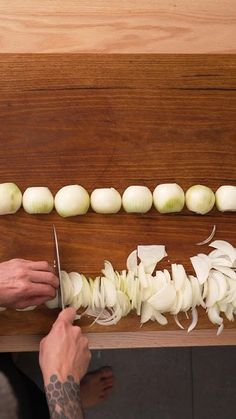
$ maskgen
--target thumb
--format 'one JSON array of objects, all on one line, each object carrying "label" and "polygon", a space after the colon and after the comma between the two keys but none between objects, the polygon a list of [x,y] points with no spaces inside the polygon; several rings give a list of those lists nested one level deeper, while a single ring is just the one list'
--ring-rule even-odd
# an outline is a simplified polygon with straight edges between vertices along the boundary
[{"label": "thumb", "polygon": [[74,319],[75,321],[76,313],[76,309],[72,307],[68,307],[61,311],[57,319],[57,321],[62,321],[73,324]]}]

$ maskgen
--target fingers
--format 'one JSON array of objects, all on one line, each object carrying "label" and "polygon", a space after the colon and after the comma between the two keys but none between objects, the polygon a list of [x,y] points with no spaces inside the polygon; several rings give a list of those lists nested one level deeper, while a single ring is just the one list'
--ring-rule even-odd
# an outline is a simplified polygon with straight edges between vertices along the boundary
[{"label": "fingers", "polygon": [[55,288],[50,285],[39,283],[33,283],[33,282],[30,284],[31,285],[26,287],[25,292],[26,296],[25,294],[26,299],[32,299],[32,297],[36,297],[40,298],[44,297],[46,301],[46,299],[52,299],[56,296],[56,292]]},{"label": "fingers", "polygon": [[33,270],[42,271],[54,272],[53,268],[51,267],[47,261],[34,261],[23,259],[16,258],[12,260],[12,261],[18,264],[23,264],[27,266],[29,268]]},{"label": "fingers", "polygon": [[59,284],[59,280],[53,273],[48,271],[43,271],[45,272],[38,270],[40,271],[35,270],[37,271],[30,271],[30,280],[35,283],[49,284],[55,288],[58,288]]},{"label": "fingers", "polygon": [[[60,312],[60,313],[56,321],[63,321],[67,323],[73,324],[74,319],[75,321],[76,313],[76,309],[72,307],[69,307]],[[76,327],[78,327],[77,325]]]},{"label": "fingers", "polygon": [[39,297],[35,296],[37,297],[32,297],[29,299],[24,300],[19,303],[16,307],[14,305],[14,308],[21,309],[26,308],[30,306],[38,306],[42,304],[49,299],[47,298],[49,297]]},{"label": "fingers", "polygon": [[44,261],[27,261],[29,268],[35,271],[51,272],[52,273],[54,272],[52,267],[50,266],[48,262]]}]

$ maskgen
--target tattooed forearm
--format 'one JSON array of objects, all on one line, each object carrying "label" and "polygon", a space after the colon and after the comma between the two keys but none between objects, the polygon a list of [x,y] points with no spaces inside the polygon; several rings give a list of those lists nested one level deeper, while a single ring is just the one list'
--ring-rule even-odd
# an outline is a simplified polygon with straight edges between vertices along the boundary
[{"label": "tattooed forearm", "polygon": [[80,397],[80,390],[79,383],[76,383],[73,376],[69,375],[65,381],[60,381],[55,374],[50,377],[50,382],[45,388],[50,414],[51,419],[82,419],[84,418],[81,406]]}]

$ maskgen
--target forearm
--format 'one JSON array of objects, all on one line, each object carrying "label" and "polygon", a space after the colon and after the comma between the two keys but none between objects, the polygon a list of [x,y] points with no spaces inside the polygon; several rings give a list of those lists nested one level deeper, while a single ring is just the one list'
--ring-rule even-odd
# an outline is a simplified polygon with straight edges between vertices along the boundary
[{"label": "forearm", "polygon": [[45,391],[47,398],[49,410],[51,419],[83,419],[84,417],[81,405],[80,398],[80,388],[79,383],[75,382],[74,377],[69,375],[65,381],[61,381],[55,373],[53,376],[52,374],[48,383],[45,387]]}]

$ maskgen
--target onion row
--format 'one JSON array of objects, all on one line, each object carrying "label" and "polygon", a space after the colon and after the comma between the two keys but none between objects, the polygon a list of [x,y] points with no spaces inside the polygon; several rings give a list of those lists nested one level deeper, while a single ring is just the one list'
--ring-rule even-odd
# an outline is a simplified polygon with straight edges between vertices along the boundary
[{"label": "onion row", "polygon": [[179,212],[183,210],[185,203],[188,210],[200,214],[205,214],[212,210],[215,203],[219,211],[236,211],[236,186],[226,185],[220,186],[215,193],[208,187],[204,185],[193,185],[184,193],[183,189],[177,183],[167,183],[159,185],[155,188],[153,194],[146,186],[136,185],[129,186],[124,192],[122,197],[116,189],[112,188],[99,188],[94,190],[90,196],[84,187],[77,185],[68,185],[61,188],[56,194],[54,198],[48,187],[31,187],[27,188],[23,195],[17,185],[13,183],[2,183],[0,186],[0,215],[8,214],[12,214],[18,211],[22,204],[26,213],[35,214],[39,213],[44,214],[50,213],[53,210],[54,206],[58,214],[63,217],[68,217],[86,214],[90,205],[95,212],[103,214],[113,214],[119,212],[122,206],[127,213],[140,213],[144,214],[150,210],[153,204],[158,212],[163,214],[168,213]]},{"label": "onion row", "polygon": [[[93,280],[79,273],[61,271],[62,277],[63,292],[66,305],[79,309],[84,308],[84,314],[95,317],[94,322],[103,325],[111,325],[115,324],[132,310],[139,316],[141,325],[150,320],[155,321],[162,325],[167,325],[166,313],[173,315],[178,327],[183,328],[178,319],[178,313],[183,312],[187,313],[191,309],[192,319],[188,329],[188,333],[196,327],[198,320],[197,307],[202,306],[206,311],[209,319],[213,324],[218,325],[218,334],[224,330],[222,312],[229,321],[233,321],[236,313],[236,250],[230,243],[220,240],[215,240],[209,246],[215,249],[207,255],[202,253],[190,258],[196,275],[188,275],[182,264],[171,264],[171,273],[167,270],[155,270],[156,264],[166,256],[165,246],[161,245],[147,246],[138,246],[137,250],[131,253],[127,260],[127,269],[121,272],[115,271],[111,263],[106,260],[102,275]],[[45,304],[51,308],[56,306],[59,302],[55,299]]]}]

